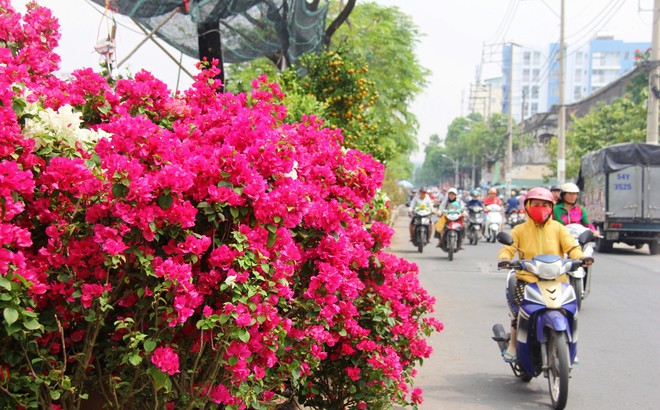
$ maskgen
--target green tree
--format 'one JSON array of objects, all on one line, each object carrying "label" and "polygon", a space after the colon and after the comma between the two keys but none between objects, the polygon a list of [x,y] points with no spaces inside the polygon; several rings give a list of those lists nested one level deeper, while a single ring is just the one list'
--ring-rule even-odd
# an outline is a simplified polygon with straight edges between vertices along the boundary
[{"label": "green tree", "polygon": [[419,182],[424,183],[437,183],[440,179],[448,180],[448,174],[453,175],[452,163],[446,156],[458,161],[460,172],[470,172],[472,167],[476,167],[476,180],[478,181],[480,177],[478,170],[482,168],[491,166],[502,159],[506,154],[507,130],[507,117],[501,114],[494,114],[485,121],[479,113],[472,113],[465,117],[456,117],[449,126],[445,139],[441,141],[439,137],[433,136],[425,151],[425,160],[418,174]]}]

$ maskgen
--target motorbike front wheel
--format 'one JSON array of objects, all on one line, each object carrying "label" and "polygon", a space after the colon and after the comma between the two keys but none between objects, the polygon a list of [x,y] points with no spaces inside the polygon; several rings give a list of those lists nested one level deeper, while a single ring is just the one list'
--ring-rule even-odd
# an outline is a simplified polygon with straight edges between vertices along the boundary
[{"label": "motorbike front wheel", "polygon": [[551,331],[549,339],[546,346],[547,350],[548,364],[549,368],[548,373],[548,382],[553,408],[557,410],[565,409],[568,397],[569,375],[570,367],[569,348],[566,334],[562,332]]},{"label": "motorbike front wheel", "polygon": [[418,253],[422,253],[427,240],[428,233],[427,231],[427,227],[421,225],[418,229],[417,241]]},{"label": "motorbike front wheel", "polygon": [[570,277],[570,283],[573,288],[575,292],[577,301],[578,309],[579,310],[581,309],[582,301],[584,296],[583,283],[583,279],[578,278]]},{"label": "motorbike front wheel", "polygon": [[456,244],[456,236],[451,233],[453,232],[449,232],[447,236],[447,245],[448,257],[449,261],[453,261],[453,256]]},{"label": "motorbike front wheel", "polygon": [[477,245],[479,238],[479,230],[475,228],[471,228],[470,231],[470,244],[473,245]]}]

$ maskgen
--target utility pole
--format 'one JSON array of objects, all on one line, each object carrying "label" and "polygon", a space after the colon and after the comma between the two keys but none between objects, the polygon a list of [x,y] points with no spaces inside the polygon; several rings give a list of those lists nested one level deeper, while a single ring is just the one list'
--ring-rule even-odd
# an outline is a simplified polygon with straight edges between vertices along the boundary
[{"label": "utility pole", "polygon": [[564,102],[564,88],[565,76],[564,72],[565,48],[565,0],[561,0],[561,12],[560,17],[561,21],[560,26],[559,63],[559,102],[558,125],[558,138],[557,161],[557,182],[562,185],[565,181],[566,162],[565,157],[565,139],[566,117]]},{"label": "utility pole", "polygon": [[507,159],[505,172],[506,194],[507,199],[511,196],[511,187],[512,179],[511,175],[512,171],[513,143],[513,103],[512,99],[513,95],[512,88],[513,90],[513,63],[514,43],[508,42],[510,53],[509,57],[508,90],[508,119],[507,130],[508,134],[507,143]]},{"label": "utility pole", "polygon": [[[526,94],[524,87],[522,90],[521,118],[520,124],[522,125],[524,122],[526,116],[527,108],[527,104],[526,100],[527,92]],[[523,141],[523,130],[519,128],[518,132],[518,136],[519,144],[518,150],[522,149]]]},{"label": "utility pole", "polygon": [[659,108],[658,103],[658,98],[655,93],[660,89],[660,66],[657,64],[660,59],[660,0],[654,0],[654,7],[653,18],[652,41],[650,59],[653,65],[649,72],[649,86],[648,99],[647,122],[647,134],[646,143],[658,144]]}]

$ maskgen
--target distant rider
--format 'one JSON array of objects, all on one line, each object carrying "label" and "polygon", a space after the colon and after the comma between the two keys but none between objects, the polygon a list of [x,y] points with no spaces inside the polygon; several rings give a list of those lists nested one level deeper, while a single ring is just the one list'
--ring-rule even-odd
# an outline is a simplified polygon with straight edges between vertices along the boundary
[{"label": "distant rider", "polygon": [[561,191],[558,203],[554,207],[554,218],[556,220],[564,225],[575,223],[580,224],[592,231],[596,237],[600,236],[599,232],[589,220],[586,209],[576,203],[580,191],[577,185],[573,183],[566,183],[561,186]]},{"label": "distant rider", "polygon": [[[527,220],[523,223],[515,226],[510,233],[513,239],[513,245],[503,247],[498,254],[498,269],[509,269],[511,260],[518,251],[517,246],[525,255],[519,254],[519,258],[531,259],[535,256],[542,254],[551,254],[563,257],[566,253],[570,259],[583,259],[585,267],[593,263],[593,258],[586,258],[570,232],[560,223],[552,219],[552,215],[554,200],[552,194],[547,188],[539,187],[529,190],[524,201],[524,209],[528,216]],[[514,300],[508,302],[512,315],[510,338],[508,346],[501,354],[506,362],[514,362],[517,358],[516,343],[517,317],[526,284],[539,281],[537,277],[530,273],[522,270],[516,272],[517,280],[514,295]],[[564,273],[558,280],[568,284],[568,279]]]},{"label": "distant rider", "polygon": [[[414,228],[414,210],[418,207],[425,207],[429,209],[433,212],[433,203],[431,197],[429,196],[426,188],[422,186],[419,190],[418,194],[411,200],[409,208],[408,213],[411,218],[409,227],[410,237],[410,241],[413,242]],[[430,241],[430,235],[431,229],[429,229],[429,238],[426,239]]]},{"label": "distant rider", "polygon": [[[462,202],[458,198],[458,194],[456,188],[450,188],[447,192],[447,194],[445,198],[442,202],[438,211],[440,218],[435,226],[435,237],[439,238],[439,242],[437,247],[441,247],[442,241],[442,232],[447,221],[445,211],[451,209],[455,209],[462,213],[465,211]],[[458,247],[460,249],[462,249],[461,245],[462,243],[462,234],[459,234]]]}]

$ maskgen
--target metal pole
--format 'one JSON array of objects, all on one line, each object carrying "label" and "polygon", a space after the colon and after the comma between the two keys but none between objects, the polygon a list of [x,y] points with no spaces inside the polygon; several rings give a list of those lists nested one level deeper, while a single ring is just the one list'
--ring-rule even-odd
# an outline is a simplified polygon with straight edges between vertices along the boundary
[{"label": "metal pole", "polygon": [[557,165],[557,181],[560,185],[564,183],[566,177],[565,173],[566,169],[565,152],[565,138],[566,116],[564,104],[564,84],[565,80],[564,76],[565,44],[565,0],[561,0],[561,14],[559,54],[559,98],[558,129]]},{"label": "metal pole", "polygon": [[459,166],[458,160],[454,160],[454,186],[457,190],[458,189],[459,181],[459,177],[458,164]]},{"label": "metal pole", "polygon": [[[181,59],[177,60],[171,53],[152,36],[149,35],[145,28],[141,25],[139,21],[133,18],[130,18],[138,27],[144,33],[151,38],[152,42],[157,46],[174,62],[178,65],[180,69],[184,72],[192,79],[194,79],[194,75],[187,70],[181,63]],[[178,83],[179,79],[177,79],[177,90],[178,88]]]},{"label": "metal pole", "polygon": [[179,7],[176,7],[168,16],[149,33],[139,44],[135,46],[131,52],[123,59],[118,63],[117,67],[119,67],[129,59],[140,47],[156,33],[159,29],[176,15],[179,11]]},{"label": "metal pole", "polygon": [[512,168],[513,146],[513,103],[512,99],[513,93],[513,59],[514,45],[513,43],[509,43],[510,50],[509,63],[508,84],[509,82],[508,93],[508,121],[507,130],[508,134],[507,145],[507,156],[505,172],[506,192],[507,199],[511,193],[511,178]]},{"label": "metal pole", "polygon": [[646,143],[658,144],[658,132],[659,112],[658,99],[655,94],[654,90],[660,89],[660,66],[657,65],[658,60],[660,60],[660,0],[655,0],[654,5],[652,37],[652,44],[650,58],[654,65],[649,72],[649,86],[648,99],[647,122],[647,134]]}]

